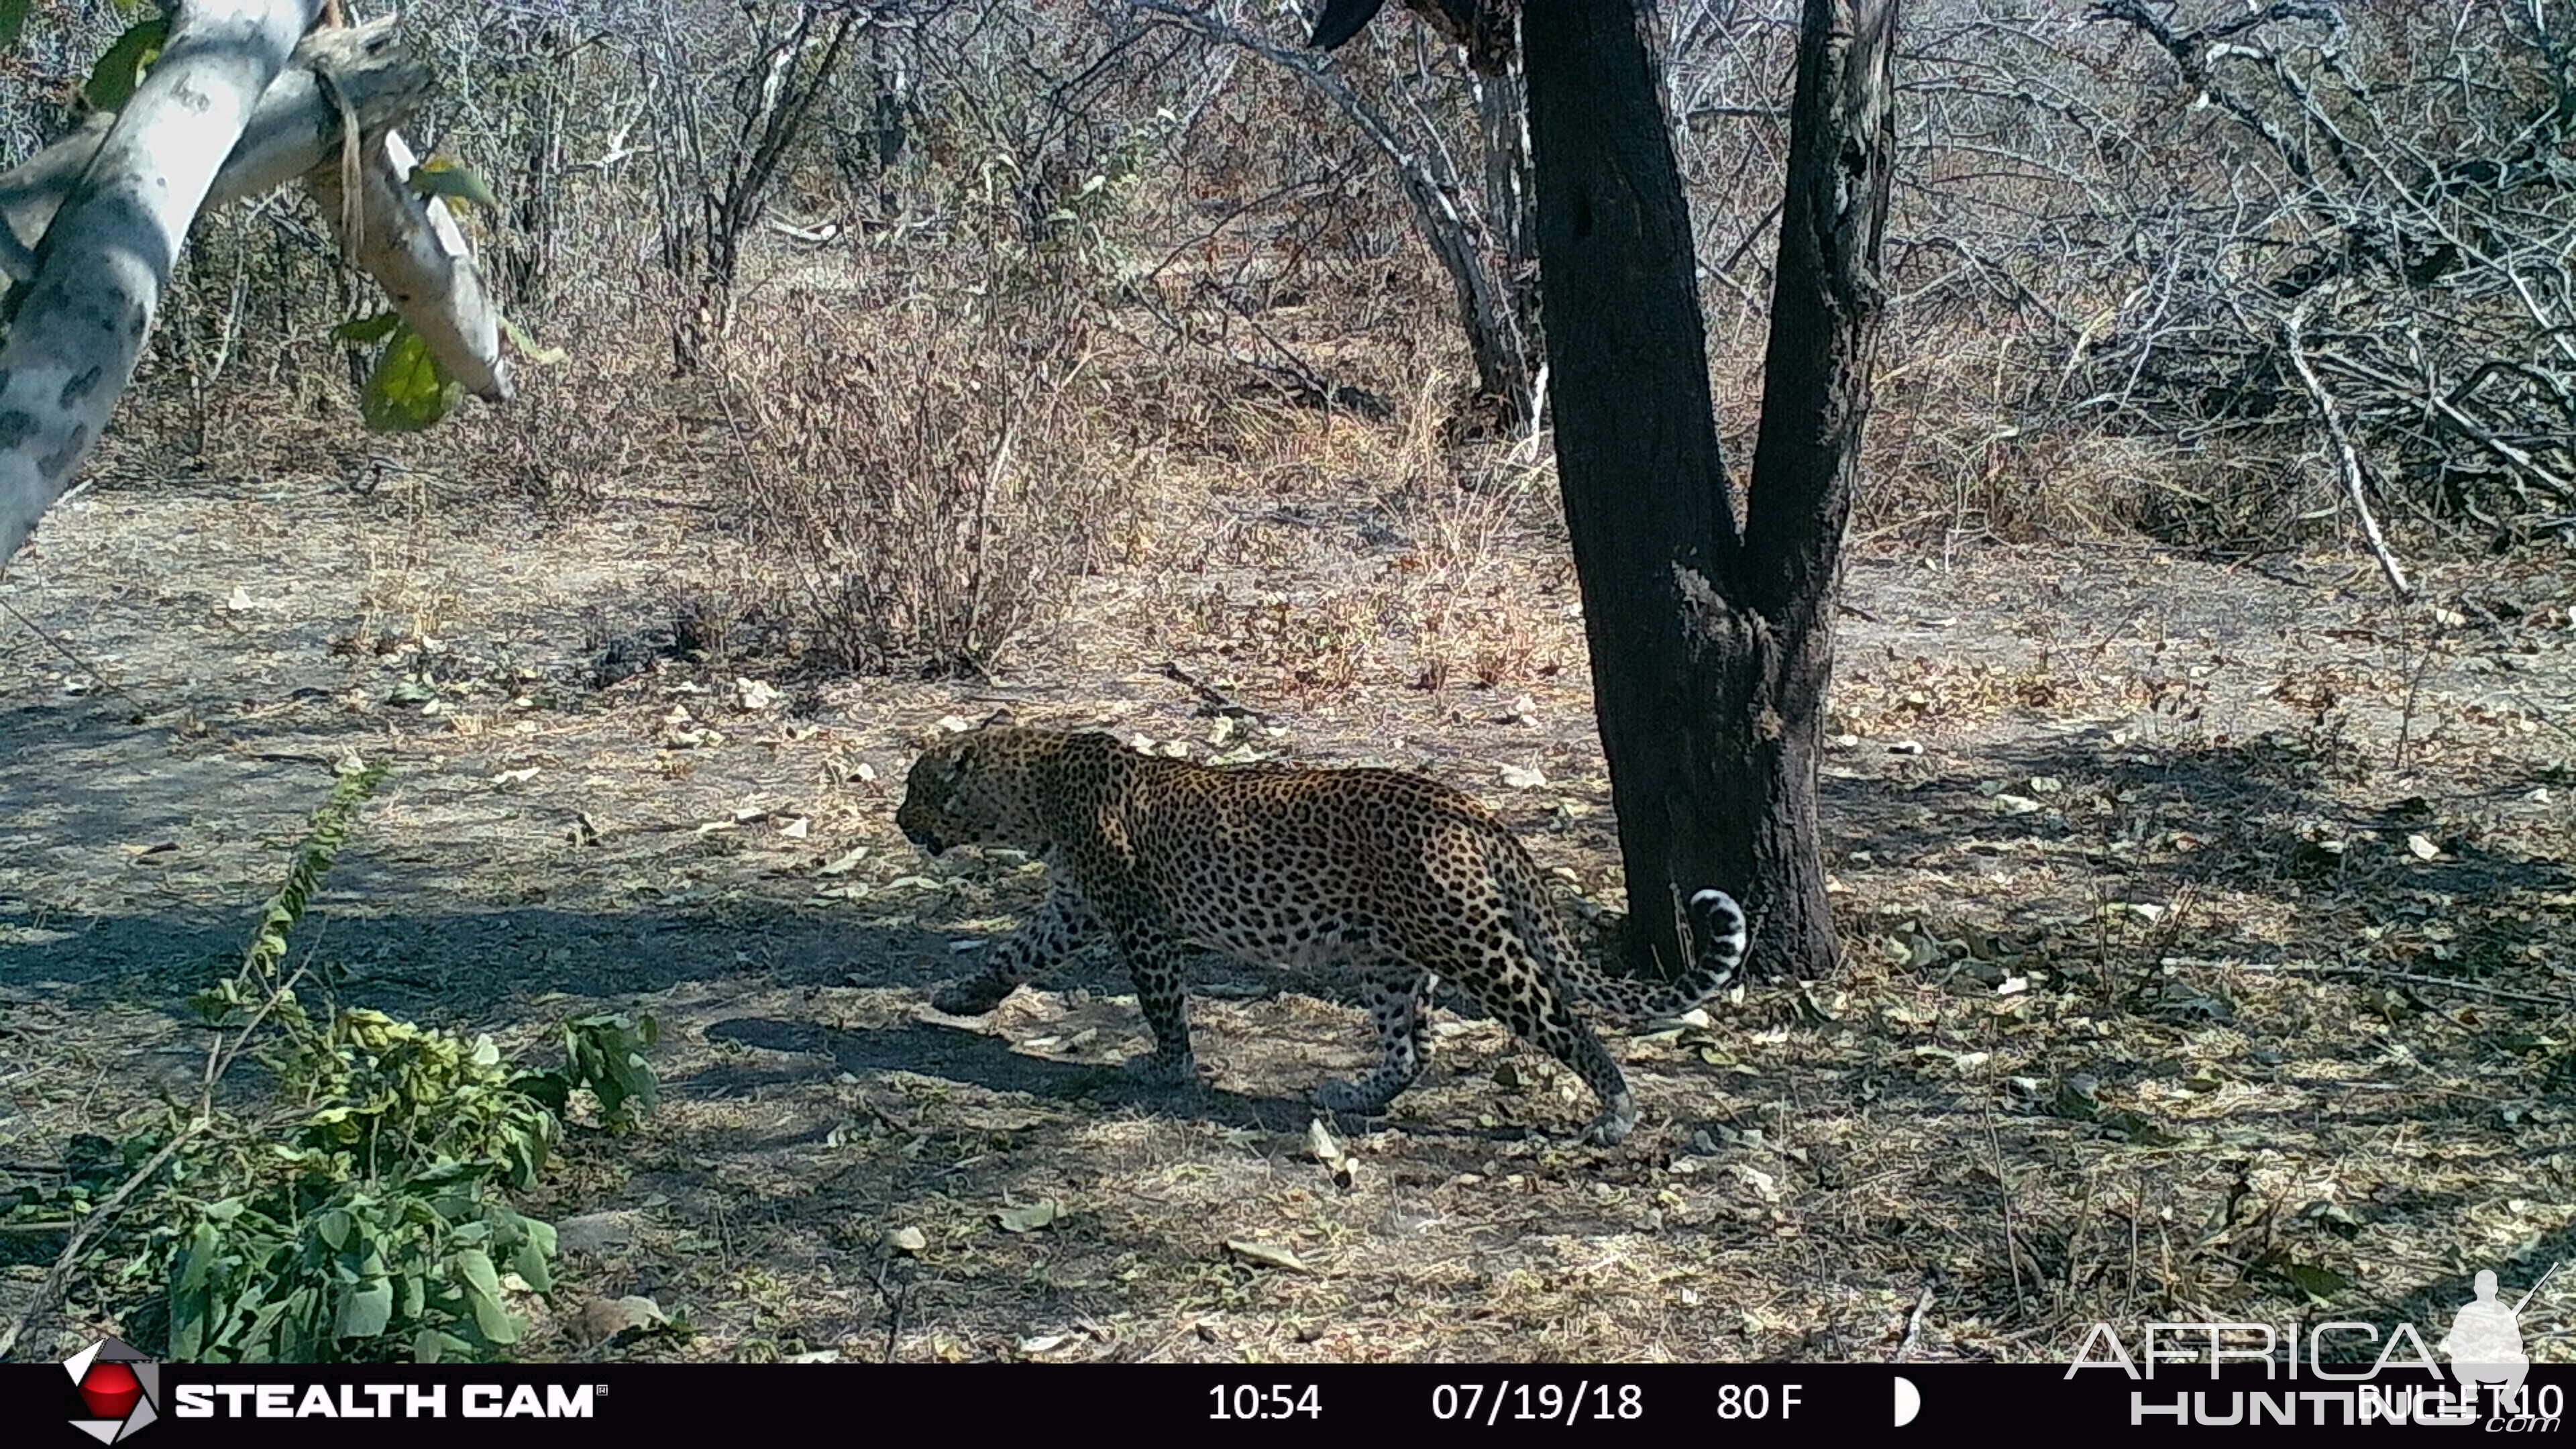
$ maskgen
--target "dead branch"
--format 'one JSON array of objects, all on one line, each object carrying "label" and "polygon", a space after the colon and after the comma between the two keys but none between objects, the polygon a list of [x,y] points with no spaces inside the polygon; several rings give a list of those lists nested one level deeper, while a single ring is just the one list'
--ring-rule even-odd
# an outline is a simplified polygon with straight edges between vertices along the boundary
[{"label": "dead branch", "polygon": [[2364,469],[2334,401],[2310,365],[2301,341],[2301,330],[2311,309],[2304,303],[2284,322],[2281,335],[2286,352],[2326,431],[2338,462],[2338,469],[2368,545],[2396,594],[2402,599],[2411,597],[2412,589],[2404,571],[2391,552],[2369,503]]}]

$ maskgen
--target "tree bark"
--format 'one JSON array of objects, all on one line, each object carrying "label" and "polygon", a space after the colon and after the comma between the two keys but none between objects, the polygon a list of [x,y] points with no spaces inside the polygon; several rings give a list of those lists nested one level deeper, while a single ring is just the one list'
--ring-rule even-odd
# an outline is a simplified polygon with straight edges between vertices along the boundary
[{"label": "tree bark", "polygon": [[1894,146],[1889,75],[1898,0],[1805,0],[1759,443],[1740,530],[1713,420],[1688,214],[1638,1],[1532,4],[1523,15],[1523,48],[1537,176],[1539,246],[1560,481],[1584,603],[1598,718],[1611,774],[1631,909],[1625,951],[1634,970],[1664,976],[1694,959],[1682,902],[1711,885],[1738,893],[1755,925],[1754,963],[1774,973],[1826,974],[1839,960],[1818,852],[1815,787],[1842,536],[1851,508],[1879,306],[1877,266]]},{"label": "tree bark", "polygon": [[1494,71],[1473,76],[1484,163],[1481,209],[1485,230],[1500,254],[1500,272],[1517,338],[1524,394],[1511,400],[1519,422],[1535,422],[1540,402],[1535,366],[1544,355],[1538,289],[1534,184],[1527,132],[1525,89],[1518,67],[1507,64]]},{"label": "tree bark", "polygon": [[128,382],[185,233],[257,105],[320,8],[320,0],[187,0],[172,19],[166,48],[106,134],[91,164],[48,229],[0,357],[0,563],[15,554],[46,509],[66,490]]}]

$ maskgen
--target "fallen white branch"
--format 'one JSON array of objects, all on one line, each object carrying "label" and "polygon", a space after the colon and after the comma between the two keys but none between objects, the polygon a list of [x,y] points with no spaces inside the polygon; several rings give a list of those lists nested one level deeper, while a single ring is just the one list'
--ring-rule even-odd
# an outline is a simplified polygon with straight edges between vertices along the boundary
[{"label": "fallen white branch", "polygon": [[320,8],[320,0],[184,0],[173,17],[164,51],[109,129],[87,171],[60,206],[0,355],[0,564],[16,553],[43,514],[65,490],[102,431],[131,375],[185,233],[258,104]]}]

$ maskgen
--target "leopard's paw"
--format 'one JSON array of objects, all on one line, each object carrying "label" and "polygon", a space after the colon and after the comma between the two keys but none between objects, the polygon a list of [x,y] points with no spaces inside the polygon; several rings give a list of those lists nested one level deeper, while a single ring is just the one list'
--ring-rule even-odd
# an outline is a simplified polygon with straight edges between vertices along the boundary
[{"label": "leopard's paw", "polygon": [[1373,1115],[1384,1111],[1391,1101],[1394,1093],[1374,1090],[1362,1083],[1334,1080],[1322,1084],[1310,1095],[1314,1104],[1332,1112],[1360,1115]]},{"label": "leopard's paw", "polygon": [[1583,1132],[1580,1140],[1589,1144],[1607,1147],[1616,1145],[1630,1134],[1636,1124],[1636,1112],[1632,1098],[1623,1093],[1611,1101]]},{"label": "leopard's paw", "polygon": [[1129,1059],[1125,1066],[1128,1074],[1145,1085],[1161,1088],[1194,1087],[1204,1085],[1211,1074],[1189,1055],[1169,1056],[1158,1052],[1141,1054]]},{"label": "leopard's paw", "polygon": [[930,1002],[931,1008],[943,1014],[957,1016],[978,1016],[990,1012],[1015,990],[1017,983],[1007,983],[979,977],[949,984],[933,993]]}]

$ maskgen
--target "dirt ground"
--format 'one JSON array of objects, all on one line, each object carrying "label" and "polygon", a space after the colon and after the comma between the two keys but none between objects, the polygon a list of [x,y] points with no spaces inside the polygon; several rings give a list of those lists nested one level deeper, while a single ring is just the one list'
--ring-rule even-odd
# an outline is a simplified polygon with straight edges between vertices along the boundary
[{"label": "dirt ground", "polygon": [[[198,1062],[179,1000],[228,960],[344,754],[394,767],[299,942],[347,967],[349,1000],[544,1053],[564,1017],[605,1007],[656,1015],[664,1103],[636,1136],[579,1135],[533,1207],[563,1224],[566,1264],[529,1346],[536,1356],[1344,1360],[2062,1359],[2094,1319],[2445,1321],[2484,1266],[2518,1293],[2576,1246],[2575,568],[2540,557],[2427,569],[2438,615],[2401,615],[2365,560],[2279,556],[2229,567],[2112,543],[1930,554],[1880,537],[1854,545],[1823,808],[1849,960],[1835,980],[1750,986],[1693,1023],[1614,1041],[1642,1104],[1637,1135],[1607,1152],[1568,1141],[1592,1109],[1580,1088],[1487,1019],[1444,1009],[1431,1075],[1380,1121],[1336,1124],[1349,1181],[1315,1158],[1305,1092],[1369,1058],[1370,1033],[1334,983],[1204,963],[1194,1018],[1213,1088],[1174,1096],[1129,1086],[1114,1066],[1145,1043],[1131,993],[1105,957],[977,1022],[932,1015],[925,996],[1040,898],[1040,868],[966,853],[928,862],[890,822],[917,741],[993,710],[1108,726],[1161,750],[1419,766],[1482,797],[1588,897],[1615,902],[1616,860],[1562,538],[1540,493],[1492,505],[1475,568],[1419,582],[1423,541],[1455,521],[1330,480],[1214,497],[1168,530],[1208,541],[1194,563],[1091,578],[1074,613],[991,684],[812,678],[667,658],[602,688],[600,641],[667,626],[676,590],[725,545],[709,512],[646,489],[597,517],[547,521],[444,497],[416,474],[362,496],[329,478],[251,488],[207,480],[97,490],[58,512],[0,597],[0,1156],[40,1160],[71,1131],[107,1131]],[[610,1348],[582,1332],[582,1302],[648,1294],[689,1328]],[[2551,1288],[2524,1311],[2535,1358],[2576,1359],[2576,1288]],[[25,1299],[39,1268],[0,1267],[0,1317]],[[1477,621],[1472,648],[1425,638],[1421,619]],[[1260,715],[1218,712],[1166,662]],[[52,1322],[65,1344],[109,1324]]]}]

